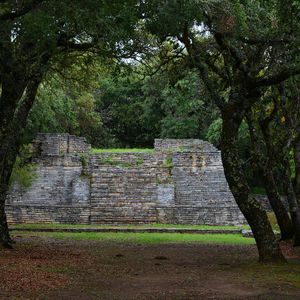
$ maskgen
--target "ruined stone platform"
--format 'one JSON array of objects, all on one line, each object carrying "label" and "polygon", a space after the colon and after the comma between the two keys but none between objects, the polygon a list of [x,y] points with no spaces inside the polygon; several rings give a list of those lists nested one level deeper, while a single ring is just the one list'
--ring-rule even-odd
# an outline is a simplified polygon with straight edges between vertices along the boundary
[{"label": "ruined stone platform", "polygon": [[90,145],[86,144],[85,139],[65,134],[39,134],[33,143],[33,162],[36,167],[36,175],[30,187],[25,190],[17,184],[13,186],[9,195],[6,209],[9,223],[57,223],[90,224],[144,224],[157,222],[175,224],[214,225],[237,225],[246,223],[230,191],[224,175],[220,152],[208,142],[195,139],[156,139],[153,153],[143,152],[131,152],[117,153],[103,152],[92,155]]}]

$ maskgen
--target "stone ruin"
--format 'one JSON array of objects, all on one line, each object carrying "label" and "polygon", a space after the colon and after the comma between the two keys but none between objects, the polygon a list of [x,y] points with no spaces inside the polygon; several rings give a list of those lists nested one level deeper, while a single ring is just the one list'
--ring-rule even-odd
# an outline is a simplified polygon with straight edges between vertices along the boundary
[{"label": "stone ruin", "polygon": [[101,224],[156,223],[214,225],[238,225],[246,223],[230,191],[224,175],[220,152],[208,142],[195,139],[156,139],[153,151],[147,152],[130,152],[114,153],[109,151],[93,154],[89,145],[81,138],[67,134],[39,134],[33,142],[33,155],[32,162],[35,166],[36,175],[30,187],[25,189],[14,183],[8,196],[6,210],[9,223],[58,223]]}]

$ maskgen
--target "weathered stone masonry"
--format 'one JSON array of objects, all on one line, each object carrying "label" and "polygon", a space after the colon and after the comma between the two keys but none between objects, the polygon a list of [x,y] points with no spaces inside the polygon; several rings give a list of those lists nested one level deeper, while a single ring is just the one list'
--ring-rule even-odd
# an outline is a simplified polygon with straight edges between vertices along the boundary
[{"label": "weathered stone masonry", "polygon": [[133,152],[115,153],[105,152],[97,154],[90,154],[91,146],[86,144],[84,139],[66,134],[39,134],[33,144],[33,161],[36,165],[36,176],[30,188],[26,190],[17,185],[13,186],[9,195],[6,209],[9,222],[14,223],[24,222],[29,223],[78,223],[89,224],[104,223],[108,224],[119,223],[151,223],[155,222],[179,224],[205,224],[209,225],[242,224],[244,220],[228,187],[224,174],[219,151],[210,144],[200,140],[155,140],[154,152]]}]

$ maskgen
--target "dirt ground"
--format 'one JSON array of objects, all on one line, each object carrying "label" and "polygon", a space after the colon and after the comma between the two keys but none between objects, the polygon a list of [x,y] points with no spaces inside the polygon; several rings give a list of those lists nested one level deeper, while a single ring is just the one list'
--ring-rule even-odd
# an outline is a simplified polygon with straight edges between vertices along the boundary
[{"label": "dirt ground", "polygon": [[257,263],[257,252],[255,246],[234,246],[190,244],[141,245],[88,241],[78,241],[58,240],[42,237],[18,237],[16,246],[14,250],[0,250],[0,299],[121,299],[243,299],[300,299],[300,264],[299,253],[284,246],[286,252],[292,260],[286,265],[262,265]]}]

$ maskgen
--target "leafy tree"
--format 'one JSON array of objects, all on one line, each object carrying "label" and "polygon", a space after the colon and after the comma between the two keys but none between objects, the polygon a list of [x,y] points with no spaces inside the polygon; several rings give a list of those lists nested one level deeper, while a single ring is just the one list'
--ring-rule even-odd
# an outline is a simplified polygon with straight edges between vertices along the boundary
[{"label": "leafy tree", "polygon": [[158,73],[155,65],[149,66],[153,74],[148,75],[144,78],[140,73],[145,72],[143,65],[139,64],[133,67],[132,72],[128,73],[124,69],[118,74],[114,73],[103,78],[99,81],[99,88],[96,92],[97,111],[100,115],[103,122],[102,132],[99,137],[99,145],[106,147],[151,147],[155,138],[195,138],[204,137],[204,133],[215,113],[210,105],[204,105],[206,95],[196,72],[182,69],[178,74],[178,70],[162,68]]},{"label": "leafy tree", "polygon": [[107,147],[146,147],[151,145],[153,141],[148,138],[148,132],[144,125],[142,117],[143,113],[143,102],[142,81],[135,74],[129,73],[122,69],[118,75],[109,74],[107,77],[101,79],[99,83],[99,89],[95,92],[96,102],[96,110],[99,114],[103,122],[102,132],[98,137],[98,146]]},{"label": "leafy tree", "polygon": [[195,72],[186,72],[173,84],[170,80],[167,72],[163,72],[147,79],[144,85],[144,90],[146,98],[144,106],[145,110],[143,118],[145,118],[145,122],[151,123],[151,119],[156,118],[157,120],[152,121],[153,125],[157,127],[158,137],[165,138],[194,138],[203,136],[203,132],[206,127],[206,123],[209,119],[209,109],[203,106],[205,105],[203,100],[206,95],[202,91],[199,78]]},{"label": "leafy tree", "polygon": [[29,143],[34,139],[38,132],[55,132],[59,133],[66,132],[80,136],[85,136],[89,142],[92,142],[94,133],[101,131],[102,123],[100,116],[96,111],[96,102],[92,91],[90,92],[75,91],[73,85],[64,88],[62,81],[57,78],[47,82],[47,85],[42,85],[38,92],[36,100],[30,112],[25,130],[24,143]]}]

